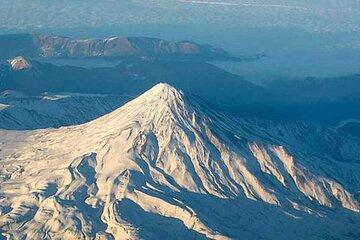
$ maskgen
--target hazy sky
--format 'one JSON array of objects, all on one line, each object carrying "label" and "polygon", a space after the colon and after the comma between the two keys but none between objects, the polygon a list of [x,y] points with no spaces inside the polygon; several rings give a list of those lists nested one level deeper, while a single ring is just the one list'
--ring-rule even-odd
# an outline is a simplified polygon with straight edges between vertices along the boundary
[{"label": "hazy sky", "polygon": [[196,23],[201,24],[205,23],[248,26],[295,26],[311,31],[321,32],[358,30],[360,26],[360,1],[354,0],[272,0],[268,1],[262,0],[228,0],[224,1],[216,0],[100,0],[89,0],[85,1],[75,0],[0,0],[0,29],[6,30],[19,29],[23,30],[30,29],[53,28],[96,27],[126,24],[192,24]]}]

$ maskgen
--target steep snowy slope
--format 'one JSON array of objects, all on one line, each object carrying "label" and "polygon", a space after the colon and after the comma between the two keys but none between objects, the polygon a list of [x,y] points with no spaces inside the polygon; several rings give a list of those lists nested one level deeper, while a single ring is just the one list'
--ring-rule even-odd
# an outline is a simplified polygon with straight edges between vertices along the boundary
[{"label": "steep snowy slope", "polygon": [[0,123],[0,128],[12,130],[26,130],[65,126],[83,123],[97,118],[114,110],[132,98],[128,96],[116,95],[92,94],[66,93],[52,94],[48,93],[38,96],[30,96],[24,95],[19,92],[11,91],[5,91],[0,94]]},{"label": "steep snowy slope", "polygon": [[[262,126],[252,122],[232,119],[209,108],[198,98],[185,95],[167,84],[158,84],[142,95],[111,113],[86,124],[64,128],[22,132],[2,131],[0,135],[0,231],[10,239],[201,239],[358,239],[360,235],[358,192],[360,188],[360,164],[336,161],[333,154],[313,147],[322,145],[315,139],[311,142],[311,131],[304,139],[300,138],[300,126],[295,133],[279,126]],[[354,154],[360,149],[353,145]],[[325,137],[332,137],[325,131]]]}]

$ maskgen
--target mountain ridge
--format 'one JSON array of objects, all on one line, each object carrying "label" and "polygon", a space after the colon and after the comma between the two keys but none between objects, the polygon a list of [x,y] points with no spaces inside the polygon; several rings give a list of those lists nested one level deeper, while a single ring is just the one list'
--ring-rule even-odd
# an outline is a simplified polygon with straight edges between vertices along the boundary
[{"label": "mountain ridge", "polygon": [[[50,63],[46,63],[33,60],[29,60],[33,68],[20,71],[14,71],[5,65],[0,65],[0,77],[1,83],[0,90],[14,90],[24,92],[32,95],[36,95],[45,92],[67,92],[107,94],[122,94],[137,95],[149,88],[156,83],[166,81],[178,88],[188,91],[195,92],[202,97],[215,99],[220,102],[228,103],[236,100],[246,102],[256,101],[257,97],[265,94],[260,86],[251,83],[245,80],[241,77],[227,72],[208,63],[196,61],[184,61],[157,59],[133,59],[129,60],[125,60],[113,67],[102,67],[88,69],[74,66],[58,66]],[[223,99],[220,91],[228,94],[228,98]],[[235,94],[234,89],[240,91]]]},{"label": "mountain ridge", "polygon": [[239,60],[241,59],[231,55],[221,48],[216,48],[206,44],[200,44],[189,41],[172,42],[156,38],[142,37],[115,37],[100,39],[75,39],[67,37],[32,34],[12,34],[8,35],[0,35],[0,44],[7,47],[0,50],[1,58],[8,59],[21,55],[27,58],[107,58],[120,59],[124,58],[139,57],[173,58],[182,59],[217,60]]}]

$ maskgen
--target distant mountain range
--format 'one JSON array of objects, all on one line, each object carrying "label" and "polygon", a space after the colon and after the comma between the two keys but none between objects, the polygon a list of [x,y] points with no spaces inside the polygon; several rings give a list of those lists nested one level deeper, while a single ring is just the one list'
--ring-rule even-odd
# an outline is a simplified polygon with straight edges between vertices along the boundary
[{"label": "distant mountain range", "polygon": [[170,42],[162,39],[141,37],[115,37],[104,39],[74,39],[66,37],[54,36],[46,36],[34,34],[13,34],[9,35],[0,35],[0,46],[7,46],[0,49],[0,58],[5,59],[13,58],[20,55],[29,58],[117,58],[140,57],[175,58],[188,59],[211,60],[241,60],[239,58],[232,56],[223,49],[213,47],[209,45],[198,44],[190,41],[174,42]]},{"label": "distant mountain range", "polygon": [[71,66],[57,66],[49,63],[27,60],[26,65],[30,67],[19,70],[8,64],[0,65],[0,90],[14,90],[26,93],[32,95],[36,95],[46,92],[73,92],[73,93],[130,95],[135,96],[141,93],[155,84],[161,82],[167,82],[172,84],[180,89],[195,93],[206,99],[210,99],[220,104],[231,105],[235,105],[238,103],[246,104],[252,102],[257,101],[260,96],[265,94],[262,88],[258,86],[246,81],[242,77],[227,72],[211,64],[200,61],[163,60],[159,59],[131,59],[122,61],[120,64],[114,67],[90,68],[91,69]]},{"label": "distant mountain range", "polygon": [[318,78],[310,77],[302,79],[290,80],[282,79],[278,79],[274,81],[268,83],[266,87],[272,90],[277,91],[285,97],[290,98],[295,102],[301,100],[306,99],[309,101],[319,99],[319,100],[324,99],[333,100],[341,98],[345,99],[351,97],[356,98],[356,97],[360,98],[360,74],[353,74],[353,75],[338,77]]}]

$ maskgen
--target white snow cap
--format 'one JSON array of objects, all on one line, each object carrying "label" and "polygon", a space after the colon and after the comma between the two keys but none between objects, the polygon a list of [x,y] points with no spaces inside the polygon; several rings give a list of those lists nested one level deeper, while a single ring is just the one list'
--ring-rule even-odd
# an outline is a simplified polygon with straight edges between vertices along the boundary
[{"label": "white snow cap", "polygon": [[150,89],[141,95],[136,99],[136,101],[140,101],[147,102],[155,100],[159,102],[157,103],[163,102],[161,103],[179,102],[177,101],[183,102],[183,95],[182,91],[178,90],[174,87],[166,83],[158,83]]},{"label": "white snow cap", "polygon": [[10,60],[8,60],[8,61],[11,66],[13,70],[19,70],[26,69],[32,66],[30,64],[24,57],[20,56],[18,56]]},{"label": "white snow cap", "polygon": [[166,93],[170,91],[171,92],[179,92],[176,88],[167,83],[162,83],[164,82],[160,83],[159,83],[153,86],[149,91],[145,92],[146,93],[150,92],[156,94],[156,93],[158,94],[162,94]]}]

